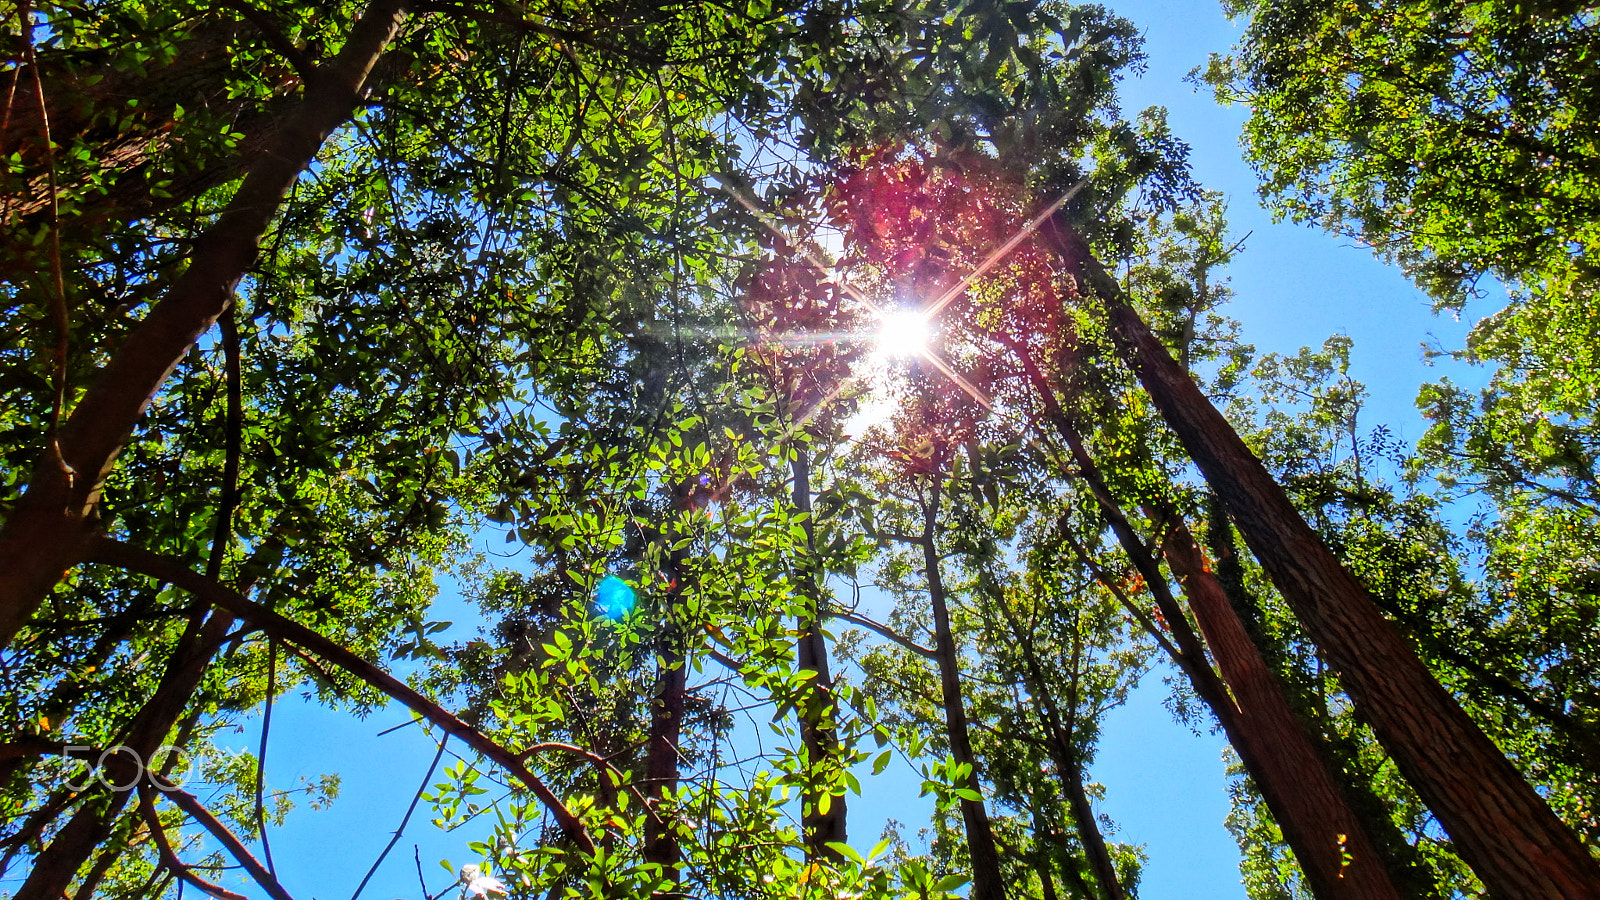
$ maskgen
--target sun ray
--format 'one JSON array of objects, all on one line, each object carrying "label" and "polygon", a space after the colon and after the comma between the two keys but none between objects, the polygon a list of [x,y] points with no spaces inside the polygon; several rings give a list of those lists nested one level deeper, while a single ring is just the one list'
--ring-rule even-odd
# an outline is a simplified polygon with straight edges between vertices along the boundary
[{"label": "sun ray", "polygon": [[982,262],[936,300],[927,307],[930,318],[941,311],[963,293],[976,280],[1000,262],[1014,249],[1032,234],[1048,217],[1052,215],[1071,199],[1088,181],[1084,178],[1034,217],[1013,236],[986,256]]},{"label": "sun ray", "polygon": [[990,414],[996,414],[996,410],[989,399],[977,388],[956,372],[947,364],[931,352],[926,352],[921,356],[970,396]]},{"label": "sun ray", "polygon": [[790,246],[801,249],[803,258],[825,278],[863,306],[874,316],[882,316],[881,308],[862,292],[847,281],[839,277],[832,267],[824,263],[810,246],[802,248],[799,242],[787,234],[769,213],[759,207],[733,185],[718,179],[720,189],[749,211],[767,230]]}]

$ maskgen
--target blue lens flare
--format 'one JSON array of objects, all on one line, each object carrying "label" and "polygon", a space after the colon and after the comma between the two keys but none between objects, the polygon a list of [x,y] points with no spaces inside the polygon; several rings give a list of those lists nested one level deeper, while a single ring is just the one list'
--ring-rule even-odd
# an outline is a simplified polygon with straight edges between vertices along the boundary
[{"label": "blue lens flare", "polygon": [[613,621],[625,618],[635,608],[636,596],[634,589],[623,580],[613,575],[608,575],[599,582],[596,591],[596,603],[600,615]]}]

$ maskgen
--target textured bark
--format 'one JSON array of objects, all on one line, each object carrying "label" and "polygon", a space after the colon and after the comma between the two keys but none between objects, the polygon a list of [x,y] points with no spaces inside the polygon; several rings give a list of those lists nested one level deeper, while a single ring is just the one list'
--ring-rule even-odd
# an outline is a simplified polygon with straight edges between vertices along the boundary
[{"label": "textured bark", "polygon": [[[793,465],[793,504],[806,517],[804,523],[808,556],[803,581],[809,607],[808,614],[796,624],[801,633],[797,647],[797,662],[801,670],[816,673],[809,683],[809,695],[801,705],[800,725],[803,744],[813,772],[822,768],[826,761],[840,758],[835,724],[837,714],[826,641],[822,630],[823,588],[815,566],[816,545],[814,523],[811,518],[810,454],[806,446],[798,444]],[[827,812],[820,811],[820,792],[808,792],[803,801],[803,828],[809,857],[843,861],[842,853],[826,845],[832,843],[847,843],[847,803],[844,795],[830,796]]]},{"label": "textured bark", "polygon": [[1305,631],[1337,671],[1359,715],[1367,721],[1404,776],[1434,812],[1462,858],[1495,896],[1508,900],[1600,898],[1600,865],[1424,666],[1410,645],[1381,613],[1373,597],[1321,542],[1269,473],[1141,319],[1118,284],[1092,256],[1080,234],[1054,220],[1042,232],[1079,281],[1107,305],[1115,349],[1143,384],[1156,406],[1227,509],[1262,566],[1291,607]]},{"label": "textured bark", "polygon": [[280,122],[266,152],[258,158],[218,221],[198,238],[187,269],[116,350],[55,436],[60,450],[41,453],[26,490],[0,531],[0,648],[8,644],[67,570],[81,561],[95,527],[95,512],[102,486],[130,432],[166,378],[230,303],[235,285],[255,261],[261,239],[290,188],[308,166],[330,133],[348,120],[358,102],[371,69],[395,33],[404,14],[405,0],[373,0],[338,55],[308,87],[303,98]]},{"label": "textured bark", "polygon": [[955,786],[979,793],[978,800],[961,799],[960,803],[972,865],[971,900],[1005,900],[1005,893],[998,851],[977,774],[977,761],[971,745],[960,682],[958,650],[951,631],[947,602],[935,537],[943,487],[935,476],[928,500],[923,504],[924,528],[919,542],[924,554],[924,568],[934,620],[936,661],[941,685],[941,697],[951,755],[954,762],[969,766],[968,774]]},{"label": "textured bark", "polygon": [[1163,554],[1181,587],[1223,679],[1218,682],[1154,558],[1148,551],[1105,483],[1076,428],[1057,401],[1053,388],[1021,347],[1016,352],[1058,432],[1127,555],[1149,585],[1182,653],[1194,660],[1204,673],[1190,672],[1198,694],[1212,707],[1277,821],[1315,897],[1336,900],[1399,900],[1399,896],[1364,826],[1338,788],[1323,757],[1288,702],[1284,688],[1266,664],[1181,518],[1165,510],[1146,510],[1153,522],[1164,529]]},{"label": "textured bark", "polygon": [[1315,896],[1335,898],[1399,898],[1372,839],[1338,787],[1324,758],[1288,702],[1286,691],[1249,636],[1183,520],[1172,514],[1154,513],[1151,518],[1166,528],[1162,548],[1170,569],[1183,590],[1196,621],[1240,710],[1240,724],[1261,747],[1262,776],[1288,788],[1277,792],[1284,811],[1275,815]]},{"label": "textured bark", "polygon": [[672,822],[672,816],[662,803],[663,798],[675,796],[680,780],[679,762],[682,728],[684,723],[687,668],[681,648],[681,636],[678,629],[669,626],[662,628],[658,653],[659,670],[646,749],[645,791],[653,814],[647,824],[647,832],[642,854],[645,862],[661,865],[664,877],[676,885],[682,853]]},{"label": "textured bark", "polygon": [[[0,141],[0,155],[21,157],[19,174],[0,173],[0,279],[20,284],[53,265],[44,245],[33,243],[32,235],[52,225],[65,247],[104,247],[106,235],[125,224],[179,211],[204,192],[237,179],[269,145],[279,117],[292,103],[298,80],[289,74],[277,81],[267,99],[228,95],[241,76],[233,58],[242,36],[236,23],[208,16],[192,24],[188,32],[176,38],[173,59],[144,70],[114,64],[106,53],[84,54],[77,49],[42,55],[36,67],[43,84],[50,135],[57,148],[53,179],[45,155],[40,104],[23,100],[31,91],[15,93]],[[203,140],[176,124],[179,106],[190,116],[214,117],[240,137],[228,148],[208,134]],[[20,66],[0,76],[0,97],[33,81],[34,66]],[[87,167],[62,161],[61,148],[82,149],[92,161]]]},{"label": "textured bark", "polygon": [[208,664],[221,646],[234,620],[233,615],[217,610],[201,624],[196,620],[180,639],[157,690],[135,718],[123,743],[129,750],[105,757],[105,773],[109,783],[127,788],[110,792],[106,801],[85,803],[35,859],[33,868],[24,884],[17,890],[13,900],[60,900],[84,863],[109,836],[142,771],[131,760],[149,761],[171,732],[200,683]]}]

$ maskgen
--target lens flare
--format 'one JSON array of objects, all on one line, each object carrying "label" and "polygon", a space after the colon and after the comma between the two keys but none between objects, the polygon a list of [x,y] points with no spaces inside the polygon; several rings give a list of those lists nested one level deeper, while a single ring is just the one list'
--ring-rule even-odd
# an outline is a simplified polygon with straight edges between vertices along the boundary
[{"label": "lens flare", "polygon": [[635,590],[623,580],[613,575],[608,575],[599,582],[596,591],[596,604],[599,614],[605,618],[615,621],[621,620],[633,611],[636,601]]},{"label": "lens flare", "polygon": [[926,355],[933,334],[930,320],[922,310],[908,311],[894,311],[886,313],[881,317],[876,338],[876,351],[883,357],[893,359],[904,359]]}]

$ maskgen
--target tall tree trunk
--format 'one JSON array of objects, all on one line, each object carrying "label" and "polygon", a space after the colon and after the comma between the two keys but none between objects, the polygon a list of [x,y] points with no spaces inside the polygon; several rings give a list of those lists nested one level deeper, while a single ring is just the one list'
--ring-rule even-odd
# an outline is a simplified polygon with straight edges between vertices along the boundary
[{"label": "tall tree trunk", "polygon": [[1362,824],[1332,778],[1328,765],[1288,703],[1284,688],[1268,668],[1181,518],[1166,511],[1150,511],[1152,521],[1164,532],[1163,553],[1187,600],[1225,683],[1227,693],[1217,684],[1185,617],[1168,591],[1164,575],[1116,502],[1076,428],[1058,402],[1053,387],[1020,345],[1013,346],[1051,420],[1127,555],[1146,580],[1172,629],[1185,656],[1192,656],[1210,677],[1196,680],[1197,692],[1215,711],[1282,830],[1313,893],[1323,899],[1399,900],[1400,896]]},{"label": "tall tree trunk", "polygon": [[1080,282],[1095,293],[1107,307],[1114,345],[1228,510],[1245,539],[1311,639],[1340,674],[1343,687],[1406,778],[1439,819],[1462,857],[1494,895],[1510,900],[1600,898],[1600,865],[1426,668],[1408,643],[1381,613],[1373,597],[1320,541],[1267,470],[1141,319],[1118,284],[1093,257],[1083,237],[1055,218],[1042,231]]},{"label": "tall tree trunk", "polygon": [[1357,816],[1331,774],[1328,763],[1289,704],[1284,686],[1268,666],[1239,619],[1183,520],[1174,514],[1155,512],[1151,519],[1164,529],[1163,550],[1167,563],[1184,592],[1197,623],[1238,705],[1242,727],[1250,731],[1263,747],[1260,760],[1271,779],[1294,788],[1279,793],[1285,809],[1278,822],[1286,836],[1298,832],[1290,844],[1312,890],[1319,897],[1401,898],[1362,819]]},{"label": "tall tree trunk", "polygon": [[134,426],[166,378],[230,303],[235,285],[255,261],[261,239],[291,187],[309,165],[329,134],[349,119],[362,94],[369,72],[396,32],[403,17],[407,0],[374,0],[353,28],[341,51],[306,88],[304,97],[279,125],[266,153],[260,155],[218,221],[198,238],[187,269],[123,341],[37,461],[26,490],[0,531],[0,647],[7,645],[69,568],[82,561],[96,524],[96,508],[103,483]]},{"label": "tall tree trunk", "polygon": [[1079,757],[1072,745],[1072,737],[1060,714],[1039,660],[1032,637],[1000,597],[997,602],[1023,660],[1029,689],[1038,704],[1039,717],[1046,730],[1047,745],[1064,795],[1067,799],[1085,856],[1106,900],[1122,900],[1124,892],[1085,787],[1085,773]]},{"label": "tall tree trunk", "polygon": [[942,492],[940,475],[932,476],[928,499],[923,504],[923,531],[919,542],[924,554],[924,568],[934,620],[936,661],[940,680],[947,735],[953,761],[967,767],[967,773],[956,786],[974,792],[979,799],[961,799],[960,803],[973,869],[971,900],[1004,900],[1005,894],[998,852],[977,774],[977,761],[972,749],[960,683],[958,649],[953,638],[936,539]]},{"label": "tall tree trunk", "polygon": [[[1359,740],[1324,727],[1326,711],[1308,691],[1280,677],[1285,697],[1328,761],[1328,767],[1353,812],[1364,825],[1365,835],[1374,843],[1394,885],[1406,898],[1429,898],[1442,896],[1436,873],[1426,863],[1421,853],[1394,821],[1386,801],[1375,792],[1356,761],[1360,751]],[[1287,671],[1288,664],[1282,643],[1266,633],[1260,604],[1250,592],[1230,523],[1215,495],[1208,492],[1204,511],[1205,529],[1204,546],[1213,575],[1247,635],[1260,652],[1266,665],[1275,672]]]},{"label": "tall tree trunk", "polygon": [[[651,722],[646,745],[645,788],[650,810],[642,856],[644,861],[662,866],[662,877],[675,887],[672,891],[659,892],[654,896],[676,896],[682,852],[673,821],[675,814],[670,798],[674,797],[679,787],[682,732],[685,718],[688,668],[684,650],[684,633],[680,623],[686,551],[671,549],[680,537],[671,527],[662,529],[661,538],[667,557],[663,570],[668,580],[662,607],[657,649],[658,671],[656,692],[651,704]],[[677,515],[687,508],[688,485],[674,488],[674,500],[668,515]]]},{"label": "tall tree trunk", "polygon": [[111,791],[105,803],[87,802],[34,860],[33,870],[14,896],[14,900],[60,900],[80,868],[95,850],[109,835],[121,811],[156,750],[161,747],[200,684],[208,664],[222,645],[235,618],[220,610],[186,630],[176,646],[158,688],[130,725],[123,751],[106,757],[106,780],[122,789]]},{"label": "tall tree trunk", "polygon": [[[800,632],[797,649],[797,659],[800,670],[816,673],[808,682],[808,695],[799,707],[801,735],[812,777],[830,765],[840,764],[836,725],[838,711],[834,694],[826,642],[822,626],[822,613],[826,588],[819,577],[816,555],[815,527],[812,518],[809,447],[797,441],[793,463],[793,504],[804,516],[807,556],[802,583],[807,595],[808,611],[797,624]],[[847,806],[845,795],[828,795],[826,812],[820,805],[826,790],[809,791],[803,799],[802,823],[809,857],[842,861],[842,853],[826,845],[847,842]]]}]

